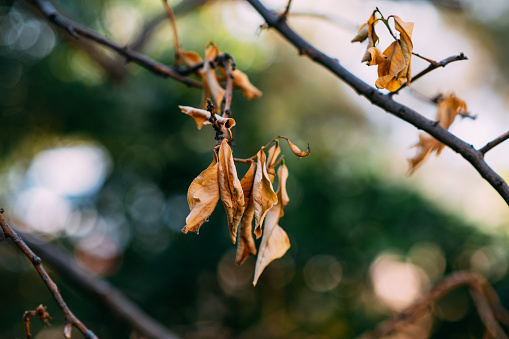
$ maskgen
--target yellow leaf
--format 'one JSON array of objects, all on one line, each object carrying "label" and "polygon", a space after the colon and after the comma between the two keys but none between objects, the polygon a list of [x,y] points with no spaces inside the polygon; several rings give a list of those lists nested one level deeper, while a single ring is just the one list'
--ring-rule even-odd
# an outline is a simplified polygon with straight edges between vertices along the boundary
[{"label": "yellow leaf", "polygon": [[254,232],[258,239],[262,234],[261,226],[264,218],[269,209],[277,203],[277,196],[273,189],[272,185],[267,172],[265,163],[266,161],[266,156],[262,148],[257,155],[257,163],[255,176],[253,186],[253,200],[254,208],[255,228]]},{"label": "yellow leaf", "polygon": [[219,165],[214,155],[214,160],[208,168],[200,173],[192,182],[188,190],[187,198],[190,209],[190,212],[186,219],[186,225],[182,230],[183,233],[187,233],[188,231],[197,232],[202,225],[212,213],[219,199],[219,185],[218,181]]},{"label": "yellow leaf", "polygon": [[277,136],[280,138],[281,138],[285,139],[288,143],[290,148],[295,155],[301,158],[306,156],[310,154],[310,148],[308,143],[308,146],[307,151],[304,152],[300,150],[297,146],[290,142],[290,141],[287,137],[281,136]]},{"label": "yellow leaf", "polygon": [[264,232],[260,246],[256,264],[253,285],[256,285],[259,278],[265,267],[274,260],[283,256],[291,246],[286,232],[278,225],[279,219],[284,215],[283,208],[288,204],[289,200],[286,190],[286,181],[288,177],[288,169],[284,164],[280,166],[278,173],[279,182],[278,195],[278,203],[269,210],[265,219],[264,228]]},{"label": "yellow leaf", "polygon": [[[448,129],[458,114],[463,114],[467,113],[466,103],[453,94],[451,94],[441,99],[438,103],[438,107],[436,120],[443,128]],[[408,175],[413,174],[419,166],[425,162],[431,153],[435,152],[437,157],[445,146],[445,145],[440,142],[428,134],[421,133],[419,136],[419,142],[413,146],[417,149],[416,155],[409,160],[410,169],[409,167]]]},{"label": "yellow leaf", "polygon": [[233,80],[233,85],[240,88],[243,94],[247,99],[252,100],[261,97],[262,92],[253,85],[249,80],[247,75],[242,72],[238,70],[232,70]]},{"label": "yellow leaf", "polygon": [[231,240],[235,244],[236,240],[237,229],[244,211],[245,206],[243,190],[239,179],[238,179],[231,149],[226,139],[223,139],[219,148],[218,153],[219,172],[218,176],[219,184],[220,196],[227,214]]}]

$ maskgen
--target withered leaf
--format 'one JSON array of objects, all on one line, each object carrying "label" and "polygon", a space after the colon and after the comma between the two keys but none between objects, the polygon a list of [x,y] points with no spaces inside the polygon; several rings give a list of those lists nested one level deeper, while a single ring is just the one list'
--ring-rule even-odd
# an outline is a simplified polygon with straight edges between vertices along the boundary
[{"label": "withered leaf", "polygon": [[281,138],[285,139],[288,143],[290,148],[295,155],[301,158],[306,156],[310,154],[310,148],[308,143],[308,146],[307,151],[301,151],[297,146],[290,142],[290,141],[287,137],[283,136],[278,136],[278,138]]},{"label": "withered leaf", "polygon": [[246,207],[240,223],[238,231],[239,235],[237,247],[236,260],[236,264],[239,265],[243,264],[248,257],[257,253],[252,231],[252,223],[254,216],[254,206],[252,196],[252,191],[255,173],[256,171],[256,164],[254,161],[245,175],[241,180],[241,184],[244,194],[245,203]]},{"label": "withered leaf", "polygon": [[283,256],[290,247],[290,244],[288,236],[284,230],[278,225],[279,220],[284,214],[283,209],[288,204],[289,200],[286,190],[286,183],[288,176],[288,169],[283,163],[278,170],[279,185],[278,192],[278,203],[269,210],[265,219],[264,228],[264,232],[260,246],[256,264],[253,285],[256,285],[259,278],[265,267],[274,260]]},{"label": "withered leaf", "polygon": [[[448,129],[458,114],[467,114],[467,107],[465,102],[457,97],[453,94],[451,94],[441,99],[438,103],[438,107],[436,120],[443,128]],[[413,158],[409,159],[409,163],[410,167],[408,173],[409,176],[414,173],[418,167],[424,163],[431,153],[435,152],[438,157],[445,146],[445,145],[440,142],[428,134],[420,133],[419,136],[419,142],[413,146],[417,149],[416,155]]]},{"label": "withered leaf", "polygon": [[377,56],[373,49],[374,48],[377,50],[375,46],[379,39],[377,35],[374,27],[378,21],[377,20],[375,11],[373,12],[368,20],[359,30],[357,36],[350,42],[361,42],[368,39],[368,45],[366,49],[366,52],[361,61],[362,62],[368,62],[368,65],[373,65],[374,59],[372,58]]},{"label": "withered leaf", "polygon": [[251,83],[247,75],[239,70],[233,70],[232,72],[233,78],[233,82],[234,86],[240,88],[243,94],[247,99],[252,100],[259,98],[263,93]]},{"label": "withered leaf", "polygon": [[182,230],[183,233],[187,233],[188,231],[197,232],[202,225],[212,213],[219,199],[220,194],[218,181],[219,165],[215,156],[214,159],[210,166],[199,174],[192,182],[188,190],[187,198],[190,209],[190,212],[186,219],[186,225]]},{"label": "withered leaf", "polygon": [[[195,121],[198,129],[201,129],[203,125],[211,125],[210,119],[211,113],[205,110],[192,107],[188,106],[179,106],[182,112],[192,117]],[[215,117],[219,124],[225,125],[224,126],[229,129],[232,128],[236,124],[234,119],[230,118],[225,118],[221,116],[216,114]]]},{"label": "withered leaf", "polygon": [[206,48],[203,68],[205,75],[204,81],[206,81],[206,86],[212,95],[215,103],[216,109],[219,112],[221,112],[221,104],[225,94],[225,90],[221,86],[218,81],[217,77],[216,70],[212,65],[216,58],[221,52],[217,46],[213,43],[209,42]]},{"label": "withered leaf", "polygon": [[261,226],[264,218],[269,209],[277,203],[277,196],[274,191],[266,169],[266,156],[262,148],[257,155],[257,163],[255,177],[253,185],[253,200],[254,208],[255,228],[254,232],[258,239],[262,234]]},{"label": "withered leaf", "polygon": [[236,168],[234,162],[231,149],[226,139],[223,139],[219,148],[218,153],[219,172],[218,176],[219,184],[220,196],[226,211],[230,232],[230,236],[233,243],[236,242],[237,229],[244,211],[245,206],[243,190],[240,181],[237,176]]},{"label": "withered leaf", "polygon": [[276,145],[272,146],[269,150],[268,152],[268,156],[266,166],[270,181],[273,182],[276,174],[275,169],[276,164],[278,160],[278,157],[281,152],[281,149],[279,145],[279,143],[276,139]]}]

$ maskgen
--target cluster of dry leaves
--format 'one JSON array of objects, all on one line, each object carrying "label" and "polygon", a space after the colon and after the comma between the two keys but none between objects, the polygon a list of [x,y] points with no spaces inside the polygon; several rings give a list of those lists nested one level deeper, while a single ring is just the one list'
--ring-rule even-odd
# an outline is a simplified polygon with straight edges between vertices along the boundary
[{"label": "cluster of dry leaves", "polygon": [[[367,21],[359,30],[352,42],[362,42],[368,39],[368,44],[366,52],[361,62],[367,62],[368,66],[378,65],[378,78],[375,83],[376,87],[382,89],[386,89],[390,91],[397,91],[405,82],[410,84],[411,78],[411,60],[413,45],[411,38],[413,30],[414,23],[402,21],[398,16],[392,15],[386,19],[382,17],[378,19],[376,14],[381,12],[375,10]],[[389,30],[388,19],[394,18],[394,23],[395,29],[401,34],[398,40],[390,30],[390,32],[396,40],[386,48],[383,53],[376,47],[379,39],[375,31],[375,26],[379,21],[383,21]]]},{"label": "cluster of dry leaves", "polygon": [[[413,51],[413,44],[411,39],[414,23],[409,22],[405,22],[397,16],[391,15],[386,20],[377,8],[372,13],[367,22],[362,25],[351,42],[362,42],[368,39],[368,45],[364,56],[361,62],[367,62],[368,66],[378,65],[378,78],[375,83],[375,86],[380,89],[386,89],[392,92],[396,91],[404,84],[408,85],[411,80],[411,58]],[[465,116],[469,116],[465,102],[457,97],[453,93],[443,97],[437,101],[438,109],[436,119],[437,123],[444,128],[448,129],[457,115]],[[408,173],[410,175],[434,152],[439,156],[445,145],[426,133],[421,133],[417,144],[413,146],[417,149],[416,155],[408,161],[410,166]],[[376,46],[379,41],[379,39],[375,31],[375,26],[379,21],[383,22],[395,40],[382,53]],[[394,35],[390,28],[389,23],[389,18],[393,18],[395,28],[400,34],[399,39]],[[376,17],[378,13],[380,17]]]},{"label": "cluster of dry leaves", "polygon": [[[229,69],[218,47],[212,43],[207,43],[204,61],[196,52],[180,51],[180,58],[191,67],[202,65],[197,71],[204,84],[203,98],[213,97],[215,105],[208,99],[207,110],[188,106],[179,106],[182,112],[192,117],[200,130],[205,125],[212,125],[216,131],[217,144],[213,151],[213,159],[211,164],[195,178],[189,187],[187,197],[190,209],[183,232],[199,232],[200,227],[207,221],[221,198],[226,212],[230,236],[233,243],[237,243],[236,263],[241,265],[252,255],[258,254],[255,269],[253,284],[255,286],[264,269],[270,262],[283,256],[290,247],[288,235],[279,225],[279,220],[284,214],[283,209],[290,202],[286,189],[286,181],[288,177],[288,170],[281,155],[281,150],[277,138],[267,155],[263,146],[254,157],[238,161],[251,164],[243,179],[239,179],[232,152],[229,142],[232,134],[231,129],[235,124],[235,120],[229,117],[229,111],[224,109],[222,115],[215,114],[216,109],[221,112],[221,105],[226,102],[225,97],[230,96],[228,85],[225,90],[220,84],[231,75],[232,85],[240,89],[248,99],[255,99],[261,96],[261,92],[251,84],[245,74],[237,70]],[[285,137],[279,136],[287,141],[293,153],[300,157],[307,156],[311,150],[302,151]],[[258,251],[255,242],[255,236],[262,239]],[[274,192],[273,185],[276,176],[278,180],[278,189]]]}]

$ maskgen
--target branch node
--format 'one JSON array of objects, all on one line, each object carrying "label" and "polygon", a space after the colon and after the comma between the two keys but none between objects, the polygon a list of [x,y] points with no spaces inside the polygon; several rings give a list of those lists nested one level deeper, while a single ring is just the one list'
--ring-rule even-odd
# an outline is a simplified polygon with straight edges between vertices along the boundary
[{"label": "branch node", "polygon": [[42,262],[41,258],[37,256],[34,256],[32,260],[33,265],[40,265]]}]

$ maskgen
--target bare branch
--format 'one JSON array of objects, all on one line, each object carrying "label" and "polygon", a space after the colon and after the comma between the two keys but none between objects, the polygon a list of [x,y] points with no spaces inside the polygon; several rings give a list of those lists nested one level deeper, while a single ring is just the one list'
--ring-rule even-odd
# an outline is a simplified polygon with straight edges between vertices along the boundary
[{"label": "bare branch", "polygon": [[[426,61],[430,62],[430,65],[425,69],[417,74],[418,75],[413,76],[411,81],[412,83],[428,73],[440,67],[444,67],[450,63],[457,61],[465,60],[469,60],[468,59],[462,52],[458,55],[449,57],[439,62],[435,62],[431,60],[425,59]],[[389,94],[391,96],[392,96],[399,93],[399,91],[408,86],[408,82],[405,82],[399,89]]]},{"label": "bare branch", "polygon": [[[333,59],[315,48],[289,27],[286,21],[279,20],[280,17],[274,12],[269,10],[258,0],[247,0],[255,10],[257,10],[267,23],[269,27],[273,27],[290,43],[297,49],[300,55],[305,55],[328,70],[355,90],[359,95],[363,96],[374,105],[390,113],[411,124],[417,128],[425,131],[435,138],[449,147],[454,151],[462,155],[478,172],[499,194],[509,206],[509,187],[505,181],[494,171],[487,165],[483,158],[483,154],[479,151],[475,149],[469,144],[458,138],[437,124],[433,121],[426,118],[414,110],[393,100],[390,95],[386,95],[382,93],[358,78],[341,66],[337,59]],[[463,60],[465,56],[460,55],[458,60]]]},{"label": "bare branch", "polygon": [[162,0],[166,11],[167,16],[171,26],[174,40],[174,47],[175,57],[174,64],[177,66],[181,65],[180,64],[180,45],[177,32],[176,21],[174,13],[170,5],[169,5],[167,0]]},{"label": "bare branch", "polygon": [[501,314],[500,309],[505,316],[508,312],[501,306],[495,293],[483,277],[474,273],[468,272],[456,272],[443,278],[437,285],[418,299],[409,307],[389,320],[383,322],[374,330],[361,336],[359,339],[374,339],[382,337],[403,326],[414,322],[428,312],[432,305],[453,290],[465,286],[469,286],[481,319],[490,333],[496,333],[495,338],[508,338],[505,334],[495,318],[497,314]]},{"label": "bare branch", "polygon": [[136,331],[143,337],[154,339],[177,339],[177,336],[148,315],[122,293],[106,281],[92,275],[79,266],[73,258],[65,251],[49,243],[43,241],[32,234],[24,234],[23,237],[28,244],[55,270],[74,287],[80,290],[87,295],[99,305],[110,311],[116,317],[126,325]]},{"label": "bare branch", "polygon": [[484,155],[489,151],[501,143],[509,139],[509,131],[508,131],[495,139],[487,143],[487,144],[478,150]]},{"label": "bare branch", "polygon": [[10,238],[27,257],[32,263],[53,296],[57,304],[64,316],[66,324],[65,326],[64,335],[66,338],[70,338],[70,332],[66,329],[75,326],[84,334],[87,339],[97,339],[98,337],[81,322],[70,310],[63,299],[57,286],[48,274],[45,269],[40,258],[29,248],[23,240],[9,225],[3,217],[3,209],[0,209],[0,226],[4,233],[5,237]]},{"label": "bare branch", "polygon": [[101,35],[94,31],[84,27],[59,14],[52,4],[46,0],[26,0],[37,8],[48,20],[66,31],[78,40],[80,36],[89,39],[114,51],[126,58],[127,61],[132,61],[137,64],[158,75],[166,77],[170,77],[187,85],[200,88],[203,87],[201,83],[181,75],[173,69],[155,61],[146,56],[136,52],[113,41]]}]

